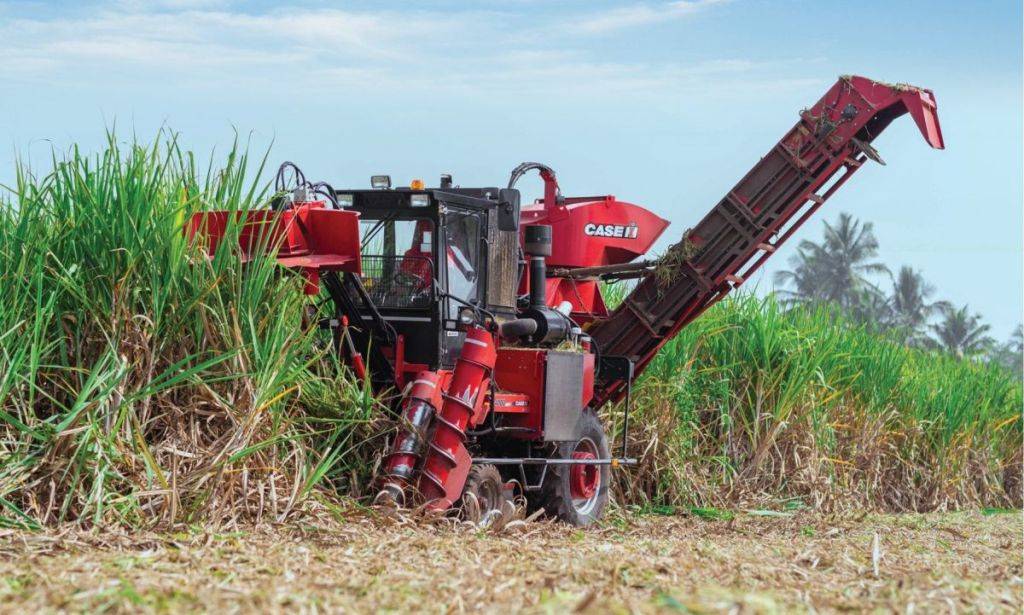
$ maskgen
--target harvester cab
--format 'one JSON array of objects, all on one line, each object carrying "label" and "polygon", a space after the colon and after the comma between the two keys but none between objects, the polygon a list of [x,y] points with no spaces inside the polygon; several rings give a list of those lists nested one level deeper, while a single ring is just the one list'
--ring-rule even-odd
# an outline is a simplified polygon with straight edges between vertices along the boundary
[{"label": "harvester cab", "polygon": [[[411,187],[391,188],[384,176],[375,176],[376,189],[337,191],[335,197],[342,210],[358,214],[362,270],[357,283],[350,280],[347,287],[328,286],[338,304],[350,307],[341,314],[352,325],[346,334],[354,337],[354,348],[379,354],[377,365],[390,365],[390,369],[374,370],[373,376],[380,386],[396,385],[401,388],[421,370],[452,370],[465,341],[465,323],[514,318],[516,307],[515,287],[518,273],[517,238],[519,206],[519,191],[495,188],[454,188],[446,175],[438,188],[426,188],[416,179]],[[364,299],[353,303],[348,297]]]},{"label": "harvester cab", "polygon": [[[394,391],[395,429],[376,484],[376,502],[401,505],[423,503],[431,509],[469,508],[485,514],[508,509],[515,497],[577,526],[597,521],[607,503],[611,469],[636,463],[627,457],[632,384],[663,346],[705,310],[740,285],[859,169],[880,157],[871,143],[893,119],[909,113],[932,148],[944,147],[934,96],[929,90],[843,76],[714,207],[657,260],[640,260],[669,224],[645,208],[610,196],[563,196],[552,168],[535,162],[516,166],[505,188],[458,188],[447,175],[432,189],[415,180],[409,187],[392,188],[388,176],[374,176],[371,189],[337,190],[324,183],[310,183],[293,164],[282,165],[274,207],[265,211],[200,213],[190,220],[188,231],[211,255],[229,237],[243,260],[270,252],[284,268],[303,274],[308,295],[327,294],[335,311],[319,323],[334,333],[336,347],[357,376],[369,378],[378,392]],[[544,197],[521,206],[516,181],[532,170],[544,180]],[[636,281],[617,306],[606,306],[601,284],[625,280]],[[621,444],[612,445],[597,411],[614,404]],[[290,169],[294,185],[281,180]]]}]

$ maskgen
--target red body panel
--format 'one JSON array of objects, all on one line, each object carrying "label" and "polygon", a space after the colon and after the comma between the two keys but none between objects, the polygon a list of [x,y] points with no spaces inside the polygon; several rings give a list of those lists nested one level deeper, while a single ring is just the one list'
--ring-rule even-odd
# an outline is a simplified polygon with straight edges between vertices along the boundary
[{"label": "red body panel", "polygon": [[[545,401],[547,350],[528,348],[499,348],[493,378],[501,392],[497,396],[502,401],[495,404],[495,412],[502,414],[501,425],[526,429],[530,431],[514,433],[510,436],[522,439],[538,439],[543,437]],[[581,408],[590,404],[594,395],[594,354],[584,353]],[[515,405],[508,403],[523,400],[526,404]]]},{"label": "red body panel", "polygon": [[516,434],[517,436],[529,439],[540,436],[543,426],[543,412],[546,358],[546,351],[542,349],[526,348],[499,348],[493,377],[496,385],[500,391],[523,394],[529,402],[526,411],[518,411],[513,414],[506,414],[502,420],[502,424],[509,426],[530,429],[531,433]]},{"label": "red body panel", "polygon": [[546,260],[549,267],[581,267],[627,263],[644,254],[665,230],[670,223],[638,205],[617,200],[614,196],[569,198],[550,208],[544,201],[523,207],[521,215],[521,228],[534,224],[552,225],[552,254]]},{"label": "red body panel", "polygon": [[353,211],[326,209],[323,201],[305,203],[297,203],[291,208],[283,211],[257,210],[244,212],[220,211],[202,212],[193,215],[185,229],[189,238],[195,238],[203,242],[205,250],[212,258],[225,237],[236,236],[241,260],[248,261],[261,253],[276,252],[277,261],[283,266],[302,270],[308,278],[306,293],[316,294],[320,270],[333,270],[361,273],[361,259],[358,220],[360,215]]},{"label": "red body panel", "polygon": [[[525,227],[534,224],[546,224],[552,227],[552,254],[544,260],[549,268],[575,268],[628,263],[647,252],[668,226],[668,221],[637,205],[616,199],[615,196],[555,198],[554,179],[546,180],[545,199],[524,207],[521,213],[521,234]],[[574,280],[550,276],[546,282],[548,306],[555,307],[566,301],[571,305],[572,318],[582,325],[606,316],[608,312],[597,280]],[[520,295],[529,291],[529,273],[527,269],[522,277],[519,289]]]},{"label": "red body panel", "polygon": [[557,307],[563,302],[568,302],[571,306],[571,317],[582,326],[596,318],[602,318],[608,315],[608,310],[600,291],[600,282],[596,280],[588,280],[552,277],[547,279],[547,302],[550,307]]}]

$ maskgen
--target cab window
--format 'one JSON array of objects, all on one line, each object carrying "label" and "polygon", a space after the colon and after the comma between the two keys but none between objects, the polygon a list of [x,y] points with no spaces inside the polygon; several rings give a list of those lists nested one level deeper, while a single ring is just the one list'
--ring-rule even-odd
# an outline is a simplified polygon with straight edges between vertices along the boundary
[{"label": "cab window", "polygon": [[[447,293],[466,303],[474,303],[479,299],[480,277],[481,222],[479,213],[454,211],[446,214],[444,227],[445,233],[445,263],[448,286]],[[456,318],[459,308],[463,305],[457,301],[449,301],[449,318]]]},{"label": "cab window", "polygon": [[434,225],[432,219],[386,219],[361,219],[360,224],[360,235],[362,239],[362,253],[363,283],[376,305],[383,308],[426,308],[433,302]]}]

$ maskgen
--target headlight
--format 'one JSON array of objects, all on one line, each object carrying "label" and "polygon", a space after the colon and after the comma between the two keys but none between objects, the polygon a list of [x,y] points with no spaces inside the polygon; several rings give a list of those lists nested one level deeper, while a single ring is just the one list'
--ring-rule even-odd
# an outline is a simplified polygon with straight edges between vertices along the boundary
[{"label": "headlight", "polygon": [[429,195],[425,194],[413,194],[410,198],[410,203],[411,207],[427,207],[429,204]]},{"label": "headlight", "polygon": [[389,175],[372,175],[371,178],[371,185],[373,189],[389,189],[391,186],[391,179]]},{"label": "headlight", "polygon": [[337,203],[340,208],[345,208],[352,207],[353,203],[353,194],[340,194],[336,195]]}]

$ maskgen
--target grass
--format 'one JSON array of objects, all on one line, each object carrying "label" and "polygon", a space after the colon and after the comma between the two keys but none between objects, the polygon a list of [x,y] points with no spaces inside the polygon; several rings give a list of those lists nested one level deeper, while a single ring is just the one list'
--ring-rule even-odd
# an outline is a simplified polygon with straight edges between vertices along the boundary
[{"label": "grass", "polygon": [[796,499],[814,507],[871,506],[887,510],[946,510],[968,505],[1021,506],[1022,388],[1019,380],[1002,368],[907,348],[856,326],[827,309],[784,309],[773,299],[740,294],[715,306],[661,350],[638,386],[631,454],[641,458],[639,473],[622,475],[621,488],[628,500],[688,506],[734,503],[745,500],[785,502]]},{"label": "grass", "polygon": [[[53,157],[52,170],[39,176],[22,165],[0,198],[0,527],[35,528],[60,525],[150,527],[200,523],[213,527],[314,513],[336,507],[338,494],[362,495],[384,441],[382,404],[336,365],[317,333],[301,326],[309,304],[300,291],[301,281],[285,274],[268,258],[241,265],[230,250],[208,259],[186,240],[181,227],[193,212],[211,209],[245,210],[263,206],[271,196],[261,178],[264,162],[237,145],[217,163],[203,167],[168,134],[150,144],[120,142],[112,133],[104,150],[92,156],[73,150]],[[639,468],[619,474],[619,503],[725,518],[719,511],[866,506],[888,510],[930,510],[979,505],[994,509],[1020,506],[1021,384],[999,369],[905,349],[850,325],[826,312],[785,311],[772,301],[743,297],[716,306],[664,348],[638,386],[630,454],[642,460]]]},{"label": "grass", "polygon": [[326,480],[341,480],[353,467],[347,452],[364,426],[376,417],[376,404],[360,385],[319,366],[331,360],[318,348],[315,334],[299,326],[305,305],[298,281],[282,274],[270,258],[248,263],[243,270],[235,254],[225,250],[209,261],[182,235],[183,224],[193,212],[205,209],[245,210],[263,205],[269,196],[257,179],[264,165],[236,146],[217,168],[198,169],[195,158],[166,134],[151,145],[118,142],[112,133],[104,151],[92,157],[74,150],[52,160],[53,170],[40,177],[21,165],[0,207],[0,525],[32,527],[63,522],[140,524],[201,519],[284,517]]}]

